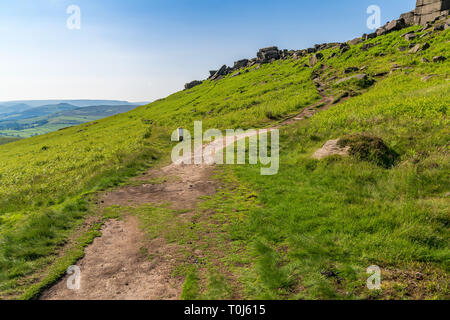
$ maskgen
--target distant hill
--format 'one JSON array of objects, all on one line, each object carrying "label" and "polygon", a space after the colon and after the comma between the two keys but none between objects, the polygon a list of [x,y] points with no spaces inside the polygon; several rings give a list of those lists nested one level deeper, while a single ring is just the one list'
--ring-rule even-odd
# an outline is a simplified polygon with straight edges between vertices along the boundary
[{"label": "distant hill", "polygon": [[0,117],[5,114],[7,114],[15,112],[21,112],[31,108],[33,108],[28,105],[23,103],[17,103],[19,104],[5,105],[1,105],[0,103]]},{"label": "distant hill", "polygon": [[6,144],[12,142],[19,140],[21,139],[17,137],[4,137],[0,136],[0,145]]},{"label": "distant hill", "polygon": [[73,110],[78,108],[77,106],[66,103],[59,103],[61,104],[50,105],[46,105],[38,107],[25,110],[21,112],[14,112],[6,114],[0,115],[0,121],[4,121],[7,120],[11,121],[39,117],[55,113],[61,111]]},{"label": "distant hill", "polygon": [[60,129],[92,121],[118,114],[126,112],[135,108],[136,106],[131,104],[121,105],[106,105],[83,107],[77,107],[73,105],[64,103],[53,105],[48,105],[30,109],[19,113],[4,115],[0,115],[0,136],[29,137],[56,131]]},{"label": "distant hill", "polygon": [[[82,107],[104,105],[125,105],[129,104],[136,105],[141,105],[140,101],[136,103],[131,103],[127,101],[111,100],[87,100],[78,99],[74,100],[20,100],[16,101],[0,102],[0,113],[2,113],[3,108],[10,107],[21,104],[29,106],[31,108],[47,105],[52,105],[64,103],[73,105],[77,107]],[[147,104],[145,102],[141,104]]]}]

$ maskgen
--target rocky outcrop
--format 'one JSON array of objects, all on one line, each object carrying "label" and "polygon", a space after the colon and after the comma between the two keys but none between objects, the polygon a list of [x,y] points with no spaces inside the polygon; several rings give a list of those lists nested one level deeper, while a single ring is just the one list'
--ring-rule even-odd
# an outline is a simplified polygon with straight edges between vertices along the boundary
[{"label": "rocky outcrop", "polygon": [[439,17],[449,15],[450,11],[450,0],[417,0],[416,4],[416,8],[414,12],[414,23],[423,25],[434,20]]},{"label": "rocky outcrop", "polygon": [[[304,67],[314,67],[324,56],[320,51],[331,48],[337,48],[341,54],[362,43],[361,50],[366,51],[380,44],[378,43],[368,42],[364,42],[389,33],[395,31],[400,30],[413,24],[421,24],[426,25],[417,32],[428,31],[420,36],[421,38],[425,37],[434,31],[440,31],[450,28],[450,19],[448,19],[450,8],[450,0],[417,0],[416,9],[412,11],[402,14],[399,19],[392,20],[372,33],[363,35],[345,43],[327,43],[317,44],[313,47],[301,50],[280,50],[275,46],[260,49],[257,53],[257,57],[252,59],[242,59],[235,62],[233,67],[223,66],[218,70],[209,71],[210,75],[208,80],[219,80],[230,74],[237,76],[250,70],[239,71],[240,69],[252,67],[257,65],[254,70],[261,68],[261,64],[270,63],[282,59],[294,59],[298,60],[305,57],[309,57],[309,65],[305,63]],[[409,50],[410,53],[414,54],[427,49],[431,46],[427,43],[422,45],[414,43],[417,38],[417,33],[411,31],[402,35],[406,40],[411,42],[408,46],[400,46],[396,49],[403,52]],[[367,80],[367,76],[363,74],[339,80],[338,82],[347,81],[351,79],[363,80]],[[186,90],[202,83],[201,81],[193,81],[185,85]],[[326,58],[331,59],[340,53],[334,52]],[[435,62],[441,62],[443,57],[436,57]],[[357,70],[347,70],[349,74]],[[383,76],[381,74],[374,76]]]},{"label": "rocky outcrop", "polygon": [[415,20],[415,11],[413,10],[411,11],[400,15],[401,20],[402,19],[404,19],[405,24],[408,25],[413,25]]}]

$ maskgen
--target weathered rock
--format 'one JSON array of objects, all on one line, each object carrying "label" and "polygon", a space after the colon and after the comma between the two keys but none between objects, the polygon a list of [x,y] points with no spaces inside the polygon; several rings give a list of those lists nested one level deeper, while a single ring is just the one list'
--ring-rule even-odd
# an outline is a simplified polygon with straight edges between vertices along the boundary
[{"label": "weathered rock", "polygon": [[342,147],[338,146],[338,143],[339,139],[335,139],[337,140],[331,140],[326,142],[321,149],[319,149],[314,153],[312,157],[316,159],[322,159],[328,156],[335,155],[345,156],[349,154],[350,147],[346,146],[347,147]]},{"label": "weathered rock", "polygon": [[369,43],[365,43],[367,44],[362,45],[361,49],[362,51],[366,51],[373,47],[377,46],[378,45],[380,44]]},{"label": "weathered rock", "polygon": [[427,43],[426,43],[422,45],[421,44],[417,44],[413,46],[409,52],[414,54],[420,51],[428,50],[427,49],[431,46]]},{"label": "weathered rock", "polygon": [[315,53],[317,54],[313,54],[310,58],[309,61],[309,65],[312,67],[317,64],[319,60],[323,58],[323,54],[321,53]]},{"label": "weathered rock", "polygon": [[433,28],[433,31],[440,31],[444,30],[444,24],[437,24],[439,25],[435,25]]},{"label": "weathered rock", "polygon": [[210,75],[210,78],[213,76],[217,73],[217,70],[211,70],[213,71],[209,71]]},{"label": "weathered rock", "polygon": [[414,33],[409,33],[405,35],[405,39],[406,41],[410,41],[416,38],[416,34]]},{"label": "weathered rock", "polygon": [[337,80],[335,84],[338,84],[349,81],[354,79],[359,80],[364,80],[368,79],[368,78],[367,74],[358,74],[353,76],[340,79],[338,81]]},{"label": "weathered rock", "polygon": [[420,38],[423,38],[433,33],[431,32],[433,31],[429,31],[425,33],[420,36]]},{"label": "weathered rock", "polygon": [[234,65],[233,69],[236,70],[246,67],[248,65],[249,61],[248,59],[241,59],[243,60],[239,60],[234,63]]},{"label": "weathered rock", "polygon": [[356,38],[354,39],[353,39],[347,42],[351,45],[356,45],[362,42],[363,42],[362,38]]},{"label": "weathered rock", "polygon": [[400,15],[400,18],[404,19],[406,25],[412,25],[414,24],[415,10],[408,12]]},{"label": "weathered rock", "polygon": [[185,90],[187,90],[199,85],[203,83],[203,81],[193,80],[195,81],[190,82],[186,84],[185,85]]},{"label": "weathered rock", "polygon": [[209,78],[212,80],[218,80],[222,78],[227,74],[228,68],[226,65],[223,65],[214,75]]},{"label": "weathered rock", "polygon": [[430,61],[428,59],[423,57],[421,60],[423,63],[427,63]]},{"label": "weathered rock", "polygon": [[432,74],[430,75],[428,75],[422,78],[421,80],[425,82],[436,76],[437,75]]},{"label": "weathered rock", "polygon": [[367,40],[372,39],[377,37],[377,36],[376,32],[368,34],[365,36],[365,40]]},{"label": "weathered rock", "polygon": [[377,36],[381,36],[387,33],[387,31],[384,27],[380,27],[380,28],[376,30],[376,34]]},{"label": "weathered rock", "polygon": [[450,8],[450,0],[417,0],[415,12],[415,16],[414,20],[415,24],[424,24],[428,22],[434,21],[442,16],[448,15],[448,11]]},{"label": "weathered rock", "polygon": [[346,43],[342,43],[339,48],[341,53],[342,54],[349,50],[350,50],[350,46]]},{"label": "weathered rock", "polygon": [[405,46],[399,46],[398,49],[400,52],[403,52],[407,50],[409,48]]},{"label": "weathered rock", "polygon": [[279,60],[280,58],[280,53],[277,47],[275,46],[271,47],[269,47],[260,49],[257,54],[258,62],[259,63],[268,63],[274,60]]},{"label": "weathered rock", "polygon": [[442,62],[446,60],[446,58],[444,56],[440,55],[441,56],[437,56],[433,57],[433,60],[432,61],[436,63],[437,62]]},{"label": "weathered rock", "polygon": [[403,18],[399,18],[401,19],[394,20],[388,23],[385,29],[386,29],[387,32],[390,32],[403,29],[404,28],[407,26],[404,19]]},{"label": "weathered rock", "polygon": [[349,67],[344,70],[344,74],[347,74],[358,71],[359,69],[356,67]]}]

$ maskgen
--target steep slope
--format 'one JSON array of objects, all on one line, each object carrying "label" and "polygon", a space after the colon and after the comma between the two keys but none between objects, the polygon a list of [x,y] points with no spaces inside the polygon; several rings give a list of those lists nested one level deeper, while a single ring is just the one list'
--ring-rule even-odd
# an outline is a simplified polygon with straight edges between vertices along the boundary
[{"label": "steep slope", "polygon": [[[89,213],[85,194],[117,185],[152,165],[159,158],[166,160],[170,154],[170,133],[177,127],[192,128],[194,120],[203,120],[204,128],[243,128],[272,126],[319,101],[322,94],[348,100],[316,115],[309,120],[282,129],[282,154],[280,173],[272,177],[258,176],[258,166],[222,167],[223,190],[203,204],[195,221],[175,223],[178,215],[172,211],[173,221],[158,220],[161,232],[156,234],[189,246],[205,264],[182,263],[173,267],[187,277],[184,297],[236,297],[281,298],[356,298],[374,294],[364,290],[363,275],[370,262],[391,269],[394,278],[402,272],[412,272],[418,264],[425,278],[424,297],[442,296],[447,293],[437,288],[448,272],[448,218],[445,214],[448,203],[448,121],[446,116],[449,103],[449,30],[429,32],[416,26],[350,46],[344,53],[339,46],[323,50],[315,67],[309,68],[311,54],[299,59],[288,59],[251,67],[236,76],[229,75],[218,81],[207,81],[195,87],[126,113],[61,131],[0,146],[0,233],[4,241],[0,253],[0,283],[3,296],[16,296],[24,292],[40,277],[35,272],[58,260],[55,254],[71,232]],[[310,155],[328,140],[362,131],[380,137],[400,155],[394,168],[385,168],[353,158],[330,158],[320,161],[310,159]],[[409,31],[417,31],[416,43],[431,46],[414,54],[402,49],[411,45],[402,35]],[[139,214],[150,218],[155,208],[140,208]],[[397,296],[396,289],[388,288],[384,297]],[[218,281],[216,275],[217,269],[230,276]],[[435,56],[447,57],[445,62],[432,62]],[[179,232],[180,225],[194,232]],[[215,290],[215,285],[228,290]]]}]

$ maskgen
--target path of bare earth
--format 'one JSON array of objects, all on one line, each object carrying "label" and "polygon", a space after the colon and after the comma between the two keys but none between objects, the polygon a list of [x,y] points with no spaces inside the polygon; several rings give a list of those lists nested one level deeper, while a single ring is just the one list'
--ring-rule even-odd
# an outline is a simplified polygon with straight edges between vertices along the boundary
[{"label": "path of bare earth", "polygon": [[[169,245],[162,239],[147,240],[138,226],[137,217],[129,216],[121,220],[109,220],[102,229],[102,236],[96,239],[85,251],[85,257],[76,264],[81,268],[81,290],[68,290],[67,285],[68,275],[62,279],[52,287],[42,294],[41,299],[48,300],[122,300],[126,299],[143,300],[179,299],[182,291],[182,279],[175,279],[171,275],[177,250],[174,245]],[[103,196],[102,203],[103,208],[115,205],[129,207],[135,207],[145,204],[169,204],[173,209],[194,210],[201,197],[216,194],[216,184],[211,178],[215,166],[206,164],[196,165],[180,165],[172,164],[161,169],[152,169],[142,176],[133,179],[133,186],[126,186],[107,193]],[[320,102],[304,110],[299,114],[282,122],[278,126],[265,130],[269,131],[311,117],[317,112],[329,108],[333,102],[333,98],[324,96]],[[149,262],[142,254],[140,250],[144,245],[153,256],[159,257]],[[164,178],[163,183],[157,184],[147,182],[159,178]],[[247,138],[249,134],[237,135],[236,140]],[[227,141],[223,138],[222,147],[235,141]]]}]

